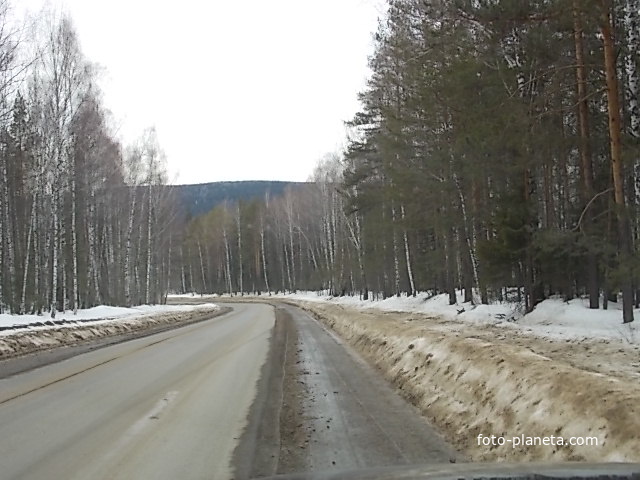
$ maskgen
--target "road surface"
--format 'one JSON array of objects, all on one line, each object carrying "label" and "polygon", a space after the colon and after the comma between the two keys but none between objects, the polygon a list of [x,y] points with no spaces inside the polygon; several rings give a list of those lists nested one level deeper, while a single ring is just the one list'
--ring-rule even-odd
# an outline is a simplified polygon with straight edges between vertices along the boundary
[{"label": "road surface", "polygon": [[270,334],[274,323],[273,307],[264,305],[238,305],[233,313],[201,323],[104,348],[35,370],[0,380],[0,477],[4,479],[150,479],[231,478],[230,458],[246,422],[246,417],[255,394],[256,381],[267,354]]},{"label": "road surface", "polygon": [[234,462],[238,479],[297,472],[327,472],[386,466],[459,462],[464,460],[425,420],[414,407],[405,402],[387,382],[332,332],[298,308],[281,304],[276,310],[277,320],[272,341],[272,347],[258,386],[258,394],[253,405],[248,427],[236,452]]},{"label": "road surface", "polygon": [[127,478],[182,479],[238,479],[301,471],[328,471],[375,466],[458,461],[460,457],[395,391],[336,337],[301,310],[293,307],[244,303],[231,305],[235,311],[211,320],[88,352],[50,365],[0,379],[0,477],[4,479],[123,479]]}]

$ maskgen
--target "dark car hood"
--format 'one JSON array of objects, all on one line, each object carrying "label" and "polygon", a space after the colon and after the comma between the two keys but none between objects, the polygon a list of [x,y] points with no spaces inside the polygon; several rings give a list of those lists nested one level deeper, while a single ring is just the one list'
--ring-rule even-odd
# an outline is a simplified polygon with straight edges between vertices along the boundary
[{"label": "dark car hood", "polygon": [[274,480],[417,480],[476,480],[480,479],[503,480],[509,479],[526,480],[540,480],[563,479],[577,480],[582,479],[620,480],[625,479],[640,480],[640,463],[599,463],[565,462],[563,463],[477,463],[445,464],[392,467],[347,471],[338,471],[334,470],[325,472],[303,473],[280,475],[268,478]]}]

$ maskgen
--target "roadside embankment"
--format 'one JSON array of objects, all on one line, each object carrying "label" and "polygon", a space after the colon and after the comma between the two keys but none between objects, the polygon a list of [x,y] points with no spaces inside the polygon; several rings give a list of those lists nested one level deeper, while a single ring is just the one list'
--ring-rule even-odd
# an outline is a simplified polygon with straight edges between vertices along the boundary
[{"label": "roadside embankment", "polygon": [[[458,449],[475,461],[585,460],[590,462],[609,461],[640,461],[640,385],[638,373],[621,367],[619,376],[610,361],[638,358],[638,346],[608,341],[573,342],[552,340],[479,325],[475,326],[420,314],[357,309],[317,302],[291,301],[309,312],[345,339],[361,354],[378,368],[426,418],[433,422]],[[479,435],[504,439],[505,445],[487,444],[478,439]],[[572,443],[589,442],[586,437],[596,437],[597,445],[566,445]],[[523,445],[514,446],[516,436]]]},{"label": "roadside embankment", "polygon": [[62,347],[69,347],[98,342],[105,339],[127,339],[147,335],[169,329],[209,319],[227,312],[230,308],[209,304],[208,305],[190,306],[183,309],[175,308],[171,311],[138,315],[120,318],[105,318],[89,321],[78,322],[68,321],[55,324],[51,321],[44,321],[37,326],[29,328],[3,332],[0,336],[0,360],[11,358]]}]

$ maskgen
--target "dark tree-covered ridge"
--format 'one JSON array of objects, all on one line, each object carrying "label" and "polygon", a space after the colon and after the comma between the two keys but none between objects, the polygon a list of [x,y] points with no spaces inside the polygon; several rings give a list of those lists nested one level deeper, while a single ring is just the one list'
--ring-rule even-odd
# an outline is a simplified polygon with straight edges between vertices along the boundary
[{"label": "dark tree-covered ridge", "polygon": [[176,185],[167,187],[174,191],[174,197],[180,207],[185,209],[185,214],[191,217],[195,217],[208,212],[217,206],[225,202],[236,202],[242,200],[247,201],[255,199],[263,199],[265,195],[276,196],[282,195],[288,186],[304,185],[302,182],[272,181],[222,181],[197,184]]}]

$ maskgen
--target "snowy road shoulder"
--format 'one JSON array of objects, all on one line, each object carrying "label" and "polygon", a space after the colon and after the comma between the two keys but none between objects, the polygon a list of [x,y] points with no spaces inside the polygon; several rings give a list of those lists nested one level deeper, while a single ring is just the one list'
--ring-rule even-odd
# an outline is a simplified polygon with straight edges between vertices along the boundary
[{"label": "snowy road shoulder", "polygon": [[[270,298],[340,305],[364,310],[371,309],[387,312],[409,312],[444,318],[462,324],[493,326],[555,340],[580,340],[584,339],[619,340],[631,344],[640,344],[640,321],[622,325],[622,305],[615,302],[609,302],[607,310],[588,308],[588,299],[577,298],[567,301],[557,298],[549,298],[538,304],[531,313],[523,315],[517,303],[498,302],[487,305],[466,303],[449,304],[449,298],[447,294],[432,295],[422,292],[414,296],[403,295],[377,299],[363,300],[357,296],[347,296],[337,297],[310,292],[300,292],[293,294],[284,294],[274,295]],[[634,314],[640,319],[640,309],[635,309]],[[457,298],[462,298],[462,292],[458,291]]]},{"label": "snowy road shoulder", "polygon": [[103,305],[79,310],[75,313],[70,310],[63,312],[59,312],[53,317],[48,313],[40,315],[32,314],[21,315],[5,314],[0,314],[0,336],[14,333],[18,330],[47,328],[64,325],[75,325],[83,323],[97,323],[125,319],[133,319],[160,314],[195,311],[199,309],[214,309],[218,306],[212,303],[199,305],[144,305],[132,307],[120,307]]},{"label": "snowy road shoulder", "polygon": [[[375,364],[398,389],[447,435],[457,448],[477,461],[513,460],[518,461],[545,460],[638,461],[640,448],[637,432],[640,428],[640,385],[640,365],[637,361],[640,346],[613,339],[565,339],[542,337],[528,332],[496,325],[478,325],[415,313],[386,312],[325,303],[295,301],[336,331],[370,361]],[[597,437],[598,446],[555,445],[489,446],[478,443],[477,437],[493,435],[504,437],[571,438]]]},{"label": "snowy road shoulder", "polygon": [[141,334],[179,324],[184,324],[218,315],[226,310],[215,304],[209,303],[200,305],[169,305],[141,306],[129,308],[104,306],[78,311],[76,315],[72,312],[59,312],[53,320],[49,315],[0,315],[0,360],[3,359],[64,346],[70,346],[111,336]]}]

